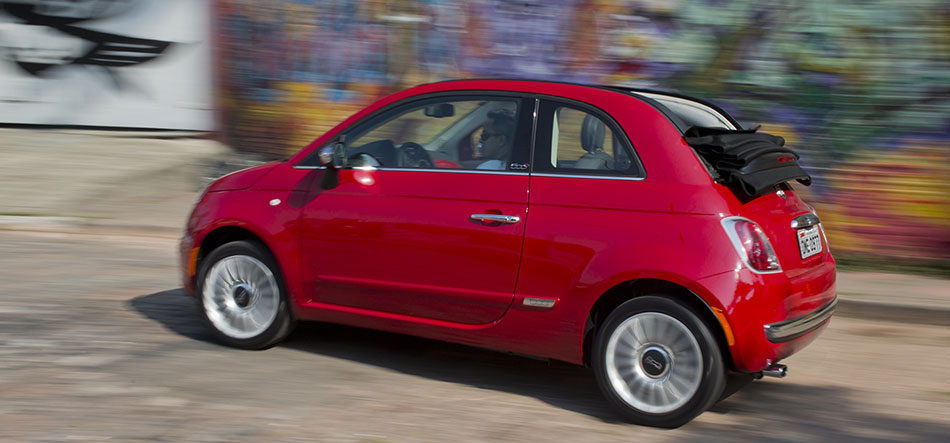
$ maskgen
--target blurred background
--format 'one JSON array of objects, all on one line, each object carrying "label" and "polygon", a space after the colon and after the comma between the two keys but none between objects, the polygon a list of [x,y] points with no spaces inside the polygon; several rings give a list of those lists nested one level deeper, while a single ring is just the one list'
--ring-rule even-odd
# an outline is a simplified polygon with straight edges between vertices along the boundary
[{"label": "blurred background", "polygon": [[260,159],[286,157],[364,106],[392,92],[422,83],[452,78],[511,77],[644,87],[683,92],[716,102],[746,125],[761,124],[763,131],[785,136],[815,179],[811,188],[798,187],[821,214],[834,254],[845,264],[881,269],[899,267],[950,275],[950,4],[945,0],[801,0],[793,2],[768,0],[361,0],[21,0],[0,2],[0,123],[9,124],[209,131],[240,155]]}]

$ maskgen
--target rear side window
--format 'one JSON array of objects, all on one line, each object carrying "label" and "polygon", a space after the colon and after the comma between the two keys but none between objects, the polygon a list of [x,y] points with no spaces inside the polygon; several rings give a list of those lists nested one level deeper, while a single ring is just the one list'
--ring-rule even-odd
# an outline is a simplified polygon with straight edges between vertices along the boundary
[{"label": "rear side window", "polygon": [[589,108],[557,102],[543,102],[537,149],[533,162],[535,171],[573,174],[578,175],[605,175],[642,176],[642,170],[626,138],[607,115]]}]

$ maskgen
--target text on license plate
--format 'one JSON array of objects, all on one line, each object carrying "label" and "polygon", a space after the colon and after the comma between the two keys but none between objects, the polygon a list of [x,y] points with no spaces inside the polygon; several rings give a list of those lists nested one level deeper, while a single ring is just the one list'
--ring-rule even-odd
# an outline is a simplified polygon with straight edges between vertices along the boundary
[{"label": "text on license plate", "polygon": [[822,251],[822,245],[818,226],[813,226],[808,228],[797,230],[796,232],[800,249],[801,258],[804,259],[817,254]]}]

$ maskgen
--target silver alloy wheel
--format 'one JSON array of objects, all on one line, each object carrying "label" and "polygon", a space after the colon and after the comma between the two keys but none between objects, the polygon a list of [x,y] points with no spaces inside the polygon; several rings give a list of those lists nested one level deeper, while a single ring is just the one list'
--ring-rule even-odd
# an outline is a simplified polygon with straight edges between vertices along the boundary
[{"label": "silver alloy wheel", "polygon": [[632,316],[621,323],[610,335],[605,352],[605,366],[613,391],[630,406],[645,413],[659,414],[671,412],[681,407],[695,395],[701,383],[703,371],[702,353],[698,342],[686,325],[669,315],[653,312],[644,312]]},{"label": "silver alloy wheel", "polygon": [[236,339],[247,339],[261,334],[270,327],[277,315],[280,302],[280,291],[276,278],[265,264],[253,257],[245,255],[232,255],[224,258],[214,264],[206,275],[202,289],[202,303],[208,319],[223,334]]}]

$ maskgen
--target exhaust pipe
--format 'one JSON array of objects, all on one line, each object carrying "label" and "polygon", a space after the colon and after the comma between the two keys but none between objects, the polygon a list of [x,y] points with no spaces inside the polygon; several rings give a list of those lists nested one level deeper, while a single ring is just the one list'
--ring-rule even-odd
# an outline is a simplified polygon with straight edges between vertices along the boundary
[{"label": "exhaust pipe", "polygon": [[788,369],[786,365],[782,364],[774,364],[761,371],[760,375],[778,378],[783,378],[787,375]]}]

